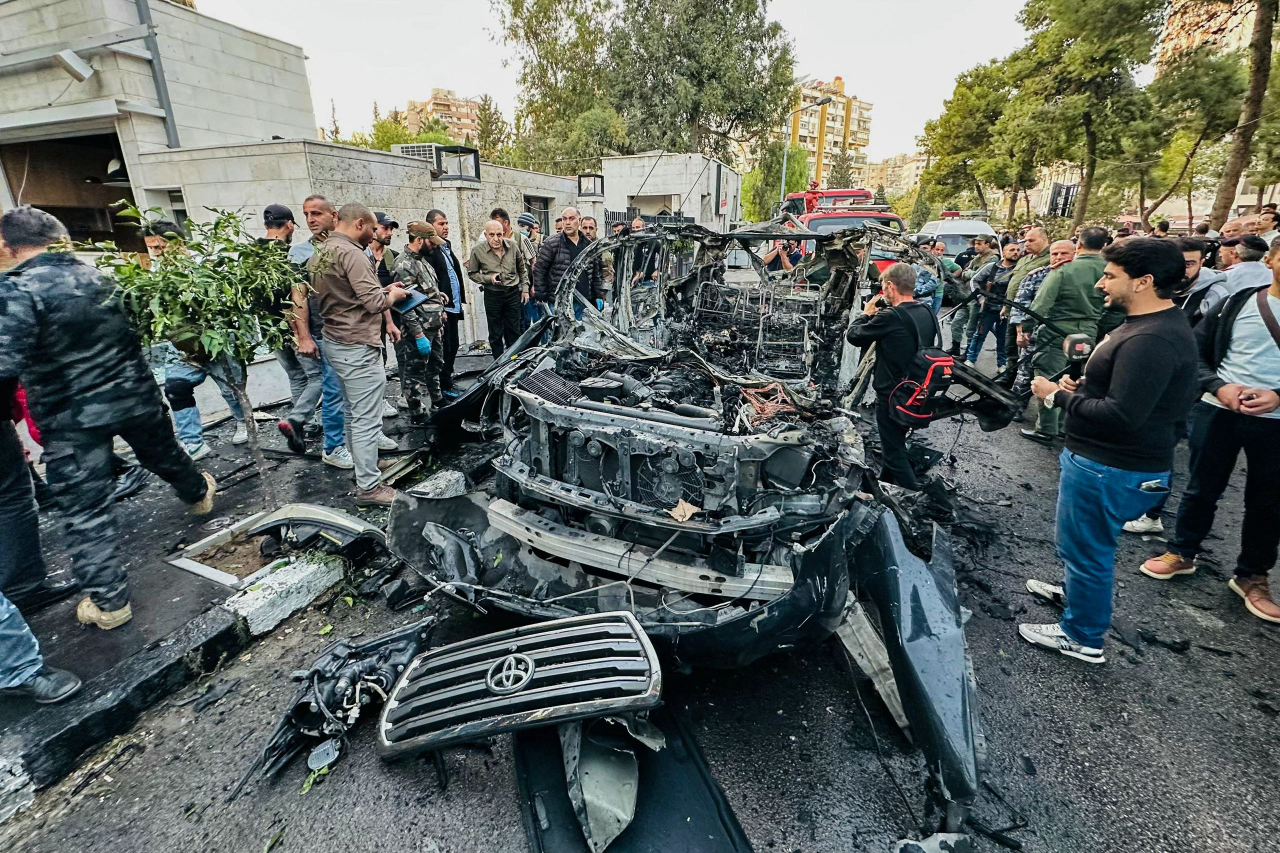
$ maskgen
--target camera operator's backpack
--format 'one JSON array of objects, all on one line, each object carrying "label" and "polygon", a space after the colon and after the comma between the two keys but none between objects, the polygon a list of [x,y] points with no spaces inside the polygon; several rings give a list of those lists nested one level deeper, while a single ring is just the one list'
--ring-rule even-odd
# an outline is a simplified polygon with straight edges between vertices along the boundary
[{"label": "camera operator's backpack", "polygon": [[946,393],[951,386],[954,360],[941,346],[942,332],[935,315],[926,306],[937,333],[928,346],[923,346],[915,323],[902,314],[897,315],[916,340],[916,353],[907,365],[905,376],[893,390],[889,398],[890,417],[900,425],[915,428],[927,427],[935,415],[935,401]]}]

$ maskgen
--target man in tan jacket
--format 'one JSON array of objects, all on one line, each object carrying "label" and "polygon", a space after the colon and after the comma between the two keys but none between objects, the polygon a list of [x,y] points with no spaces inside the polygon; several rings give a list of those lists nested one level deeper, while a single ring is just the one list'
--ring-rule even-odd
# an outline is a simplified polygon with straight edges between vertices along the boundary
[{"label": "man in tan jacket", "polygon": [[323,322],[322,351],[339,378],[347,408],[346,429],[347,444],[355,465],[357,506],[389,506],[394,498],[394,490],[379,483],[377,439],[382,427],[382,405],[386,379],[382,359],[382,330],[385,317],[387,336],[394,344],[400,340],[400,332],[391,318],[390,307],[407,295],[397,284],[382,288],[364,251],[373,238],[375,216],[362,204],[348,203],[338,211],[336,228],[307,264],[317,293]]}]

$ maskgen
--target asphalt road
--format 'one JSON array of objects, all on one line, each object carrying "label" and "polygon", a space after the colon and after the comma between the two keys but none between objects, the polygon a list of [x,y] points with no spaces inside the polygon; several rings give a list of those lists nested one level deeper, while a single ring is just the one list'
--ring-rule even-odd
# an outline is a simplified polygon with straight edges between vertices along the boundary
[{"label": "asphalt road", "polygon": [[[1276,749],[1280,683],[1272,663],[1280,649],[1280,632],[1248,615],[1226,584],[1239,534],[1243,477],[1237,475],[1220,508],[1210,564],[1193,577],[1162,583],[1137,574],[1136,565],[1163,544],[1126,536],[1118,558],[1117,621],[1124,638],[1110,637],[1106,666],[1091,667],[1027,646],[1015,635],[1018,620],[1050,621],[1055,615],[1024,593],[1025,577],[1060,578],[1052,544],[1057,452],[1023,441],[1012,428],[993,435],[952,423],[931,427],[929,442],[960,460],[940,469],[1000,528],[1000,538],[985,548],[959,542],[957,560],[963,599],[974,614],[968,625],[990,751],[989,794],[977,811],[989,826],[1005,827],[1024,817],[1027,827],[1010,832],[1033,853],[1202,851],[1208,853],[1270,850],[1280,828]],[[255,782],[237,802],[225,804],[225,794],[248,765],[293,691],[286,677],[328,641],[319,631],[332,624],[332,636],[369,636],[407,620],[374,601],[349,607],[339,599],[327,610],[301,613],[229,665],[144,715],[138,724],[0,831],[0,848],[65,853],[194,850],[260,851],[277,838],[273,851],[440,851],[444,853],[514,853],[525,850],[508,741],[448,752],[449,787],[441,790],[434,767],[421,761],[386,765],[373,754],[369,725],[360,727],[343,762],[304,795],[305,768],[293,766],[274,784]],[[669,675],[665,700],[686,709],[709,762],[757,851],[882,851],[914,829],[924,806],[922,761],[895,731],[866,680],[850,676],[830,644],[763,660],[744,671]],[[182,702],[203,688],[237,680],[234,690],[201,714]],[[485,631],[486,620],[450,608],[451,632]]]}]

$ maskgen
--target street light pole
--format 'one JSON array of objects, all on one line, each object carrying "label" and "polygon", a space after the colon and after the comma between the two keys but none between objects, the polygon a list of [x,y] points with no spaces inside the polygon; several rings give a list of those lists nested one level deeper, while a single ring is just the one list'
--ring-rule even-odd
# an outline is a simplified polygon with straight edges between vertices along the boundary
[{"label": "street light pole", "polygon": [[[785,184],[790,140],[789,142],[789,131],[784,138],[784,156],[782,166],[782,173],[779,204],[785,204]],[[833,98],[830,96],[826,96],[813,103],[798,108],[790,112],[786,119],[786,124],[789,128],[791,117],[804,110],[823,106],[832,102]],[[820,158],[823,152],[817,152]]]}]

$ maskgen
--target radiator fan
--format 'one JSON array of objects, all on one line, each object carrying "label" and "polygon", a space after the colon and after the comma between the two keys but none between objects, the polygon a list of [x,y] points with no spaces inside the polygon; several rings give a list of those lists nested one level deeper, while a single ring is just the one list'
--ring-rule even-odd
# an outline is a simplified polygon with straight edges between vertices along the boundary
[{"label": "radiator fan", "polygon": [[635,470],[637,492],[636,496],[641,503],[656,508],[674,508],[681,499],[701,507],[705,483],[702,474],[695,466],[692,454],[686,454],[688,458],[680,459],[674,456],[645,456]]}]

